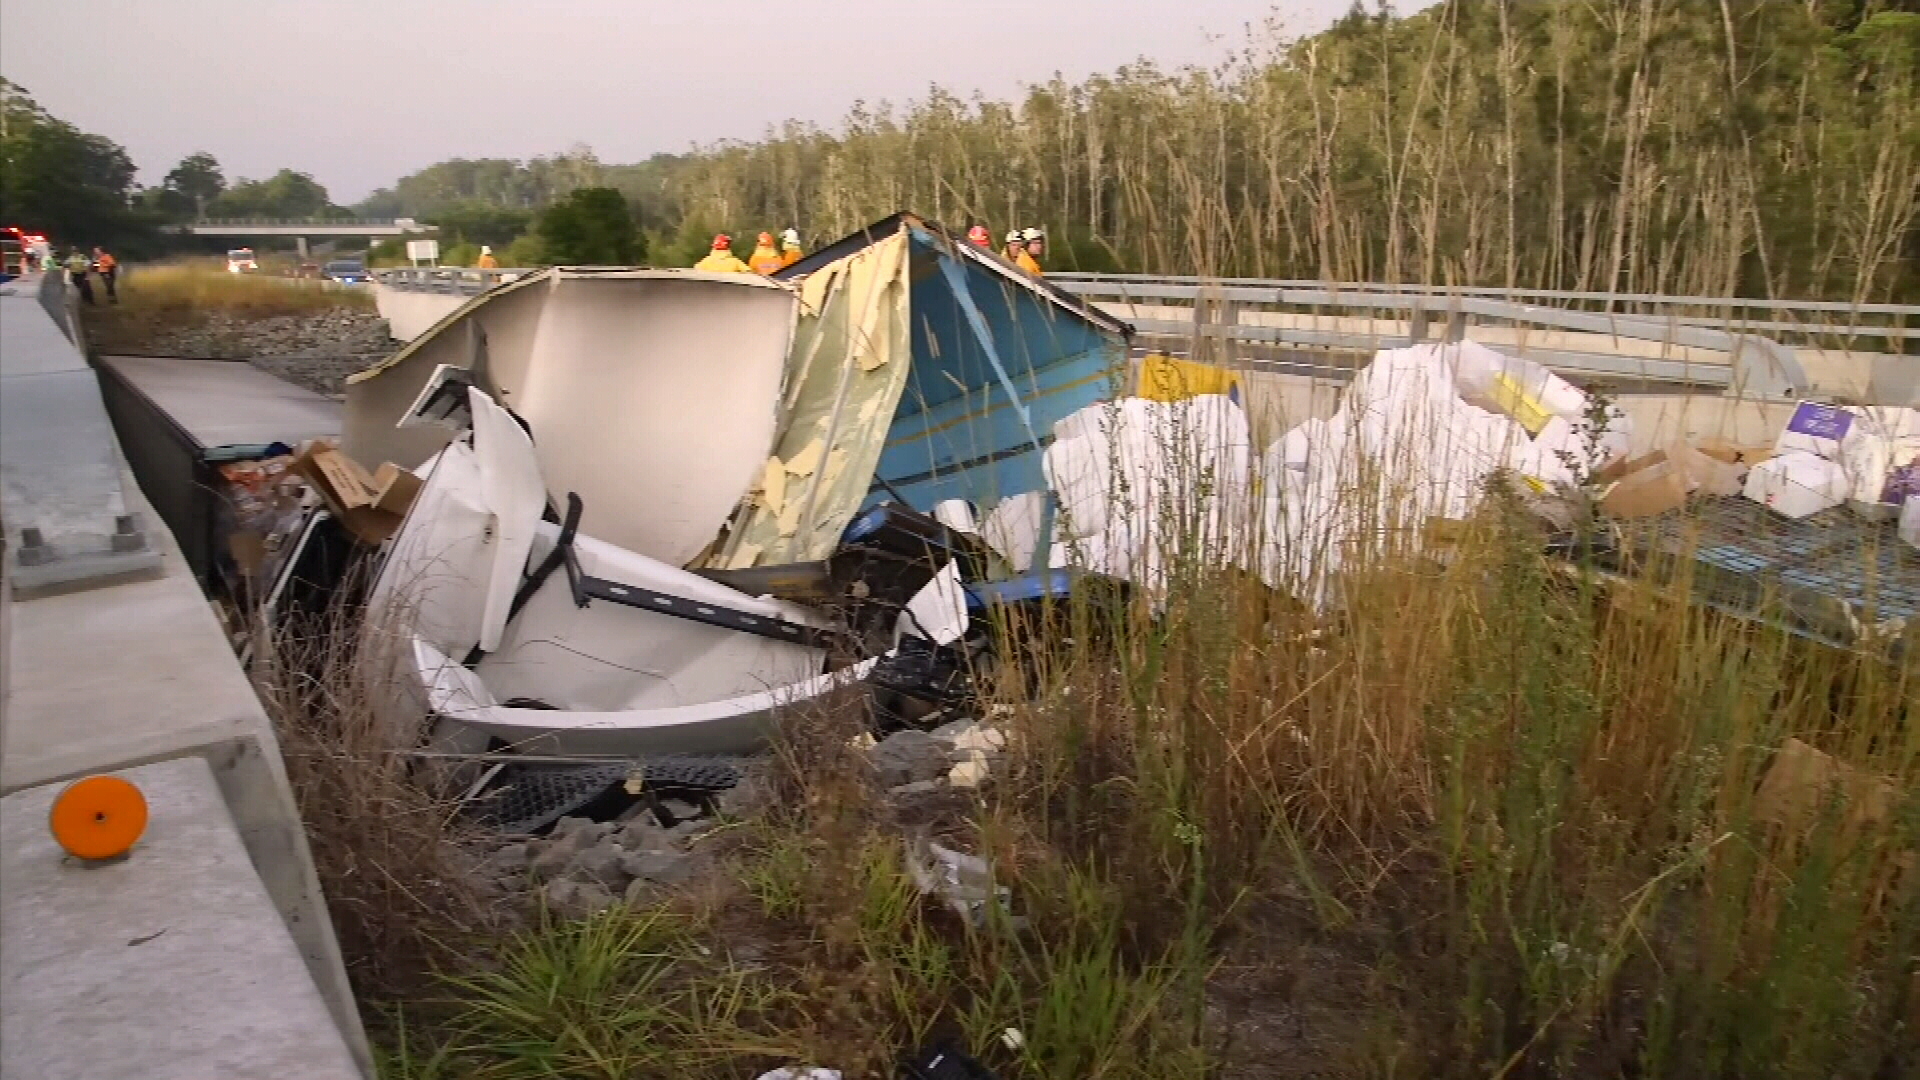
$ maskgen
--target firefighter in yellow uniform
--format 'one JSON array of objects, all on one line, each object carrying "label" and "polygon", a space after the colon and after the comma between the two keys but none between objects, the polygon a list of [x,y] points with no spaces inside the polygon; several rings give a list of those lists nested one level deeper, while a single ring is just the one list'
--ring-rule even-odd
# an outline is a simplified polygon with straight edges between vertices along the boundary
[{"label": "firefighter in yellow uniform", "polygon": [[1020,257],[1017,261],[1023,270],[1036,277],[1044,276],[1039,260],[1045,253],[1045,233],[1040,229],[1031,227],[1024,230],[1023,236],[1025,243]]},{"label": "firefighter in yellow uniform", "polygon": [[731,253],[731,237],[723,233],[715,236],[708,255],[695,264],[694,269],[702,271],[720,273],[751,273],[750,267]]}]

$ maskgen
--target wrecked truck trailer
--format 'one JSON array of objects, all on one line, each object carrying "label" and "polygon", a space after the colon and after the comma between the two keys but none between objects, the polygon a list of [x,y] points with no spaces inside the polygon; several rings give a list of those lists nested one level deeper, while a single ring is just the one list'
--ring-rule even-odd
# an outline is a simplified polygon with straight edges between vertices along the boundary
[{"label": "wrecked truck trailer", "polygon": [[[660,271],[554,269],[480,296],[385,363],[349,380],[345,449],[354,457],[419,465],[426,482],[382,567],[369,622],[398,622],[399,724],[437,716],[440,749],[512,748],[594,756],[749,751],[766,742],[774,713],[873,676],[887,689],[951,695],[954,653],[928,665],[927,653],[956,647],[980,601],[959,585],[1007,575],[1004,555],[973,534],[975,519],[1008,496],[1044,497],[1043,453],[1052,421],[1110,393],[1125,365],[1127,328],[908,215],[899,214],[817,261],[796,288],[739,276]],[[438,411],[465,414],[449,426],[426,423]],[[894,648],[904,636],[934,639],[920,647]]]},{"label": "wrecked truck trailer", "polygon": [[341,448],[355,461],[415,467],[447,444],[456,432],[435,424],[400,424],[438,367],[457,368],[535,432],[535,451],[542,474],[556,493],[577,492],[594,511],[598,538],[678,567],[693,561],[711,541],[757,475],[779,421],[777,402],[795,321],[792,292],[755,276],[660,270],[554,267],[483,293],[382,363],[348,378]]},{"label": "wrecked truck trailer", "polygon": [[603,755],[740,752],[764,744],[774,712],[855,682],[873,666],[871,658],[825,673],[834,631],[824,616],[793,603],[745,594],[591,535],[593,513],[577,493],[569,493],[563,522],[542,521],[550,500],[528,429],[478,387],[466,387],[472,434],[449,444],[427,467],[427,479],[376,583],[370,617],[388,623],[401,653],[401,686],[419,689],[423,699],[398,706],[450,724],[436,741],[443,748],[479,750],[501,744],[536,753]]}]

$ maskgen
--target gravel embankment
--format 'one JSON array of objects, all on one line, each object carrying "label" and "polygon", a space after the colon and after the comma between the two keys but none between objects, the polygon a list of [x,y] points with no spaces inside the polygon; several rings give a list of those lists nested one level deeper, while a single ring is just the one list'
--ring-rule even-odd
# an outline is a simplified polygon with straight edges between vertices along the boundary
[{"label": "gravel embankment", "polygon": [[207,315],[194,326],[157,332],[146,340],[141,351],[154,355],[245,359],[265,371],[323,395],[341,395],[345,378],[389,355],[400,346],[389,337],[385,320],[372,313],[344,309],[299,316],[281,316],[252,320],[216,313]]}]

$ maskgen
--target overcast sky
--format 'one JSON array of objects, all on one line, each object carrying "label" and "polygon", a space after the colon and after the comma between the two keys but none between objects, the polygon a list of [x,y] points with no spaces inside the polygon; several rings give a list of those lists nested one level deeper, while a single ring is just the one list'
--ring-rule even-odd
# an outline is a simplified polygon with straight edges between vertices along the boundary
[{"label": "overcast sky", "polygon": [[789,117],[834,127],[856,100],[909,100],[936,83],[961,93],[1004,97],[1057,71],[1074,80],[1147,56],[1165,67],[1218,62],[1275,14],[1291,34],[1317,31],[1350,6],[1350,0],[384,0],[0,0],[0,73],[24,87],[55,116],[124,144],[151,184],[188,152],[211,151],[233,177],[261,178],[284,166],[308,172],[349,203],[409,172],[449,157],[529,157],[588,143],[605,162],[624,162],[720,139],[751,139]]}]

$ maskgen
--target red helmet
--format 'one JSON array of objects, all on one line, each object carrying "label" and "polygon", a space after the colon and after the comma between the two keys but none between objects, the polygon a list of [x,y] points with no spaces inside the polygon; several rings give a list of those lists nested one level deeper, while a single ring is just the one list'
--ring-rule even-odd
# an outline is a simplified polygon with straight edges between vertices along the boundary
[{"label": "red helmet", "polygon": [[977,224],[969,229],[967,236],[968,240],[978,246],[985,248],[991,246],[991,237],[987,227]]},{"label": "red helmet", "polygon": [[730,249],[731,243],[731,238],[728,234],[723,233],[715,235],[712,245],[712,249],[717,251]]},{"label": "red helmet", "polygon": [[759,246],[770,247],[773,245],[774,239],[771,233],[767,232],[760,232],[757,237],[757,243]]}]

